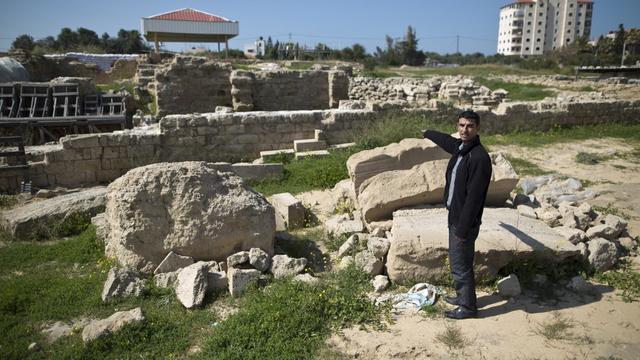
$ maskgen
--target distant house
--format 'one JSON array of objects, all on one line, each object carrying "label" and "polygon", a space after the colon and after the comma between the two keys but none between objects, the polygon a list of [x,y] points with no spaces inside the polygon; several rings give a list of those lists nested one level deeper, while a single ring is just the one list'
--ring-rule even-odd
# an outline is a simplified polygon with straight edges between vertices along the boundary
[{"label": "distant house", "polygon": [[254,43],[250,44],[246,44],[244,47],[244,55],[249,58],[254,58],[258,56],[264,56],[265,54],[266,49],[265,48],[266,44],[263,38],[259,37]]}]

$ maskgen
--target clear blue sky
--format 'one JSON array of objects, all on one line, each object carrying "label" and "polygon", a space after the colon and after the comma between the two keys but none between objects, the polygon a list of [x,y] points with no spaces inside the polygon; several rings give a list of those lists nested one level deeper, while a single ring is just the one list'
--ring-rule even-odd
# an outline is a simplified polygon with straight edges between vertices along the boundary
[{"label": "clear blue sky", "polygon": [[[81,0],[3,0],[0,10],[0,51],[7,51],[16,36],[27,33],[38,39],[49,35],[56,36],[63,27],[77,28],[84,27],[95,31],[100,36],[104,31],[115,37],[119,29],[140,29],[140,18],[187,7],[208,12],[240,21],[240,35],[230,41],[230,47],[240,49],[260,36],[272,36],[273,40],[288,41],[288,39],[312,46],[320,41],[334,48],[341,48],[357,42],[365,46],[368,52],[373,52],[376,46],[383,47],[385,34],[395,38],[404,36],[408,25],[412,25],[416,30],[421,50],[449,53],[456,51],[456,35],[460,35],[460,52],[467,53],[479,51],[488,54],[494,54],[496,50],[499,8],[510,1],[504,0],[343,0],[308,1],[304,0],[239,0],[217,1],[194,0],[180,1],[156,0],[103,1]],[[613,30],[622,22],[627,28],[640,27],[640,0],[595,0],[592,38]],[[198,44],[166,44],[170,50],[183,50]],[[212,49],[216,49],[215,45],[207,45]]]}]

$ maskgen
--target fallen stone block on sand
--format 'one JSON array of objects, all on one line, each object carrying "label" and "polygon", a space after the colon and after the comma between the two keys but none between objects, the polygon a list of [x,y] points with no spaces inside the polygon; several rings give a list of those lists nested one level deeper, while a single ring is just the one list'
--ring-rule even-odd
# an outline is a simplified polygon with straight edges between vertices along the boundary
[{"label": "fallen stone block on sand", "polygon": [[[516,210],[505,208],[485,208],[480,232],[475,244],[475,267],[477,280],[494,278],[502,267],[517,259],[527,259],[532,257],[557,263],[572,256],[579,256],[580,250],[555,231],[541,221],[519,216]],[[402,210],[394,212],[392,232],[393,236],[386,263],[387,271],[391,280],[397,283],[412,281],[434,282],[446,278],[450,270],[446,264],[448,245],[447,212],[444,208],[428,209]]]}]

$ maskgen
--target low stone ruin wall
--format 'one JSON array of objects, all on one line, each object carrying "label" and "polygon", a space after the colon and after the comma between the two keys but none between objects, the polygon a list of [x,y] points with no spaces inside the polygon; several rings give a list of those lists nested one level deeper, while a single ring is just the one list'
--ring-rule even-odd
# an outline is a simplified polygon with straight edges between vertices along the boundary
[{"label": "low stone ruin wall", "polygon": [[[197,160],[210,162],[223,161],[231,162],[252,160],[259,157],[259,151],[292,148],[294,140],[314,138],[314,129],[322,129],[328,143],[333,144],[356,141],[361,129],[385,117],[394,116],[394,112],[362,110],[333,110],[324,110],[232,113],[214,113],[166,116],[160,122],[159,127],[149,131],[131,130],[108,133],[67,136],[60,140],[61,145],[44,151],[44,160],[31,164],[29,172],[34,186],[42,188],[57,186],[74,187],[110,182],[132,168],[156,162]],[[494,112],[481,112],[483,133],[505,133],[517,130],[546,130],[554,126],[618,122],[639,122],[637,114],[640,110],[640,100],[632,101],[601,101],[561,104],[540,102],[536,103],[504,103]],[[429,118],[435,121],[453,121],[460,109],[439,102],[437,107],[405,110],[404,113]],[[14,191],[19,188],[20,173],[2,172],[0,176],[0,188],[4,191]]]},{"label": "low stone ruin wall", "polygon": [[339,100],[344,100],[348,98],[349,79],[344,71],[256,71],[232,70],[230,65],[197,57],[178,56],[171,62],[155,70],[155,81],[158,116],[199,112],[201,113],[214,112],[218,106],[232,107],[237,111],[313,110],[337,107]]}]

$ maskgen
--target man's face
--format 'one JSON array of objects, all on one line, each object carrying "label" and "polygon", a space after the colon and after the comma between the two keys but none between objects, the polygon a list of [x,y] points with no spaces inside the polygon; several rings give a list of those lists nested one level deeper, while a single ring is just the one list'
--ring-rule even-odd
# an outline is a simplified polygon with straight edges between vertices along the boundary
[{"label": "man's face", "polygon": [[470,142],[477,136],[478,132],[478,125],[472,120],[464,118],[460,118],[458,121],[458,131],[460,138],[465,144]]}]

